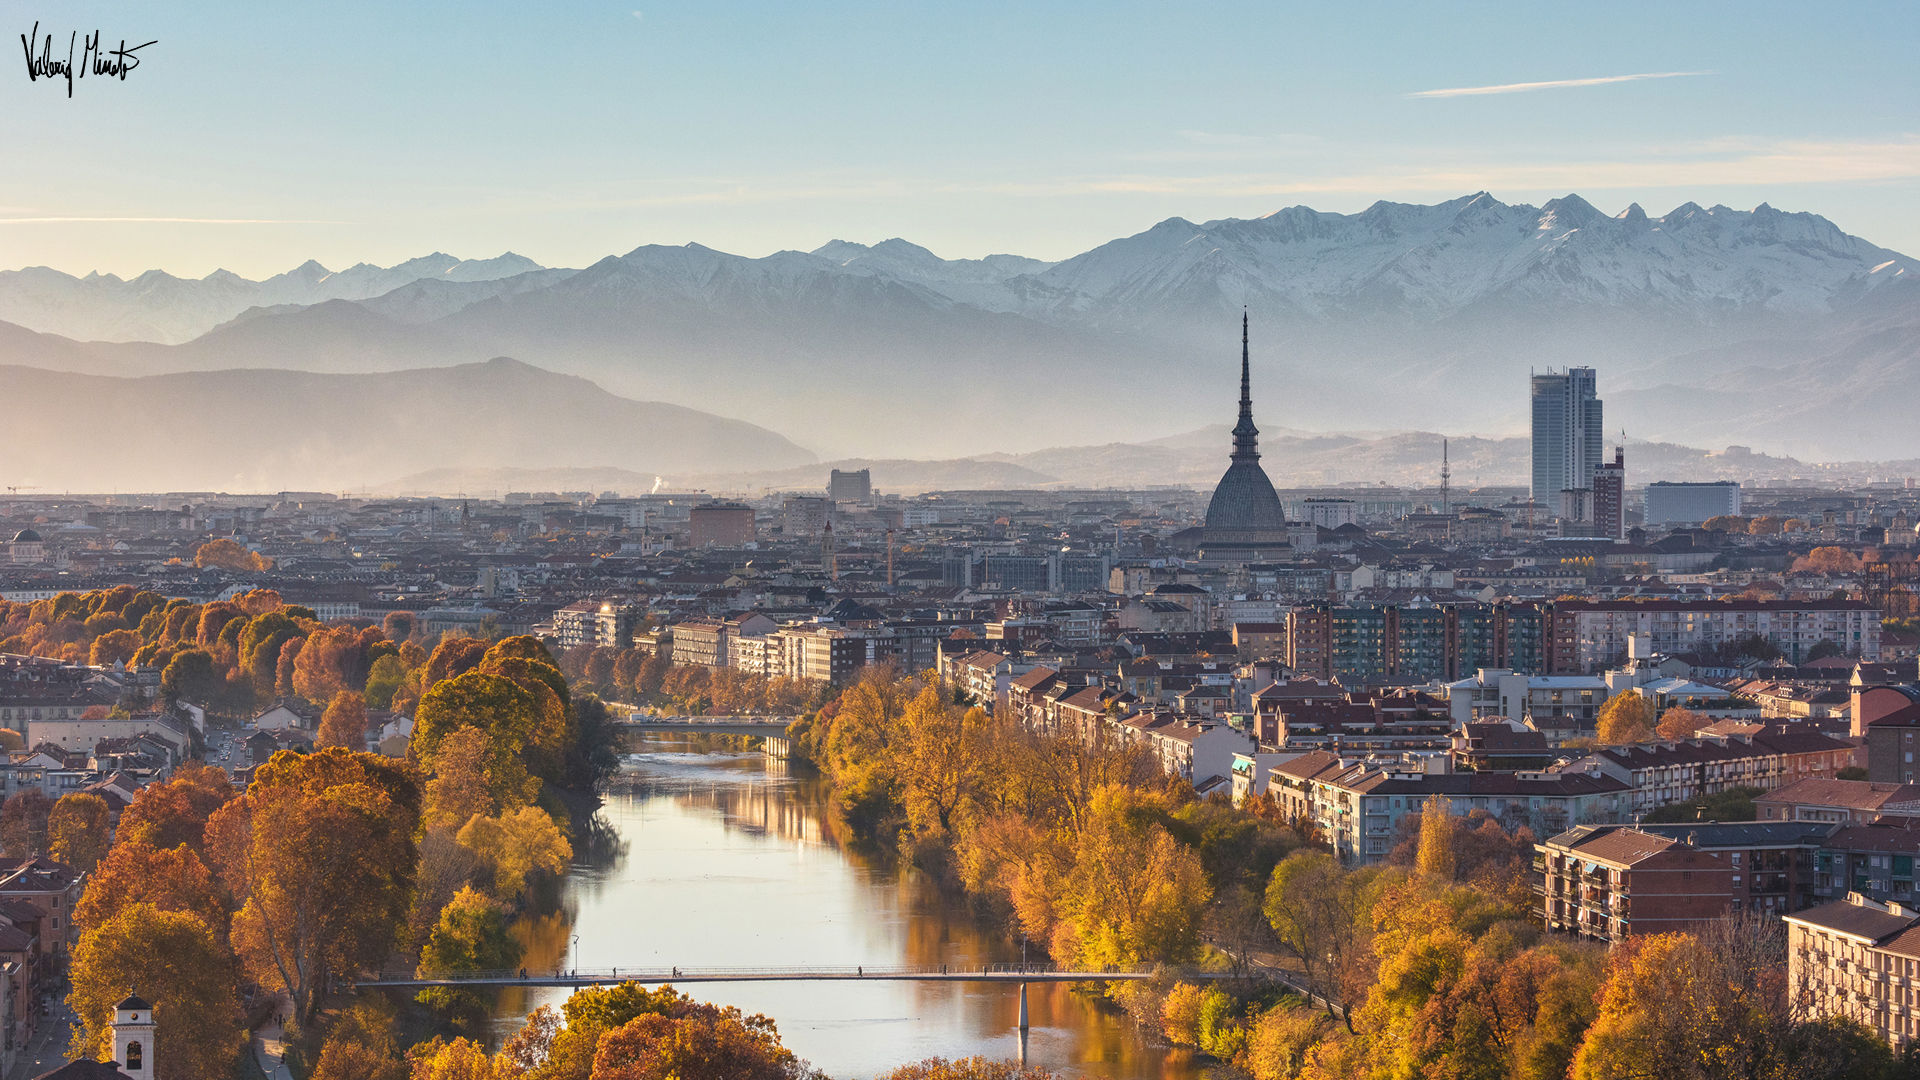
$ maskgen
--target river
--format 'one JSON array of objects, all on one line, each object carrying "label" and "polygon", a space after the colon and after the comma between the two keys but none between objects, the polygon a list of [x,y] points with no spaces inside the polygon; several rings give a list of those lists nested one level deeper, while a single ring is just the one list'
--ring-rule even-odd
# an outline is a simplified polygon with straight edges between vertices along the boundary
[{"label": "river", "polygon": [[[580,853],[547,913],[523,917],[517,927],[530,969],[634,967],[978,965],[1021,960],[1021,949],[918,874],[848,850],[833,833],[823,782],[755,753],[691,752],[688,742],[638,742],[599,813],[607,842]],[[839,1080],[870,1077],[896,1065],[932,1056],[1019,1058],[1017,987],[979,984],[838,981],[781,983],[708,983],[686,987],[692,996],[773,1017],[788,1048]],[[1194,1080],[1207,1074],[1188,1052],[1151,1045],[1125,1017],[1062,985],[1030,985],[1028,1061],[1068,1075],[1136,1080]],[[504,990],[495,1011],[493,1036],[507,1038],[532,1007],[563,1002],[567,990]]]}]

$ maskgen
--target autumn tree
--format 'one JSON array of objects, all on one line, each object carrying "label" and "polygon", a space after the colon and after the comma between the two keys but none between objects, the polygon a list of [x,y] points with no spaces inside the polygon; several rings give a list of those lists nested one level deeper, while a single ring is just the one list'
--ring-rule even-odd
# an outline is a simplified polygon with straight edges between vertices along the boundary
[{"label": "autumn tree", "polygon": [[797,1080],[807,1074],[793,1054],[781,1045],[773,1021],[763,1016],[743,1017],[737,1009],[707,1006],[677,1017],[655,1014],[643,1015],[605,1033],[598,1041],[592,1071],[593,1080]]},{"label": "autumn tree", "polygon": [[514,902],[525,892],[529,876],[537,871],[556,874],[564,871],[572,857],[572,846],[550,816],[537,807],[527,806],[497,817],[475,816],[460,829],[457,839],[460,845],[470,850],[492,871],[494,895],[504,901]]},{"label": "autumn tree", "polygon": [[194,565],[201,568],[216,568],[238,573],[255,573],[270,569],[273,564],[271,559],[249,550],[232,539],[219,538],[202,544],[195,552]]},{"label": "autumn tree", "polygon": [[921,836],[946,838],[954,831],[957,816],[969,808],[981,781],[985,759],[984,746],[989,722],[984,711],[953,705],[943,685],[929,681],[904,709],[905,745],[899,759],[897,778],[900,797],[911,828]]},{"label": "autumn tree", "polygon": [[501,808],[518,807],[532,801],[540,782],[530,775],[523,752],[539,721],[537,700],[509,678],[477,671],[470,672],[435,685],[420,701],[408,753],[430,771],[437,771],[437,753],[444,737],[465,727],[482,731],[489,737],[483,771],[490,794]]},{"label": "autumn tree", "polygon": [[1680,706],[1672,706],[1661,717],[1656,730],[1660,739],[1674,741],[1693,738],[1700,730],[1712,724],[1712,718],[1703,714],[1689,710]]},{"label": "autumn tree", "polygon": [[382,632],[389,640],[397,643],[410,640],[419,629],[419,618],[414,612],[396,610],[388,612],[382,622]]},{"label": "autumn tree", "polygon": [[88,884],[73,912],[73,922],[83,930],[104,924],[132,904],[143,903],[163,911],[179,911],[195,915],[220,939],[225,941],[229,914],[226,895],[196,851],[185,843],[170,849],[158,849],[136,838],[115,844]]},{"label": "autumn tree", "polygon": [[1282,950],[1302,964],[1307,983],[1316,995],[1345,1009],[1354,1008],[1364,995],[1371,976],[1372,944],[1371,915],[1378,869],[1345,870],[1332,855],[1318,851],[1299,851],[1287,857],[1275,869],[1266,892],[1265,910]]},{"label": "autumn tree", "polygon": [[1416,864],[1419,873],[1444,881],[1454,881],[1456,869],[1453,822],[1449,800],[1439,794],[1429,795],[1423,804]]},{"label": "autumn tree", "polygon": [[408,1051],[409,1080],[495,1080],[499,1075],[481,1043],[465,1038],[457,1038],[449,1042],[438,1038],[416,1045]]},{"label": "autumn tree", "polygon": [[1212,893],[1197,855],[1177,839],[1163,823],[1166,804],[1156,796],[1118,785],[1109,785],[1098,790],[1072,846],[1070,863],[1061,882],[1055,906],[1061,916],[1048,947],[1056,959],[1094,967],[1190,962],[1197,957],[1202,914]]},{"label": "autumn tree", "polygon": [[137,792],[128,808],[122,814],[115,836],[121,841],[137,841],[159,849],[167,849],[184,843],[198,850],[202,848],[206,825],[212,814],[234,797],[235,792],[225,771],[198,763],[189,763],[179,767],[167,781],[147,785]]},{"label": "autumn tree", "polygon": [[110,808],[102,797],[88,793],[73,792],[63,796],[54,803],[48,818],[48,852],[53,859],[84,873],[91,874],[106,855],[110,842]]},{"label": "autumn tree", "polygon": [[1833,546],[1820,546],[1812,549],[1805,555],[1795,560],[1791,568],[1792,572],[1837,576],[1857,573],[1861,568],[1861,560],[1844,548]]},{"label": "autumn tree", "polygon": [[341,747],[355,752],[367,749],[368,715],[365,700],[361,694],[351,691],[343,691],[336,694],[324,710],[315,738],[316,747]]},{"label": "autumn tree", "polygon": [[390,952],[406,919],[417,858],[415,839],[420,813],[419,779],[412,766],[369,754],[330,748],[303,756],[283,751],[258,768],[247,792],[220,809],[208,825],[209,846],[222,881],[241,905],[233,920],[233,938],[247,974],[272,991],[288,994],[296,1027],[312,1019],[331,974],[376,964]]},{"label": "autumn tree", "polygon": [[201,1080],[228,1075],[245,1041],[245,1028],[237,993],[233,961],[212,932],[196,915],[140,903],[125,907],[110,919],[85,931],[74,950],[70,967],[71,990],[68,1000],[78,1018],[70,1051],[75,1057],[109,1061],[112,1055],[112,1025],[115,1005],[131,991],[152,1002],[156,1028],[154,1054],[157,1080]]},{"label": "autumn tree", "polygon": [[667,986],[652,990],[634,983],[580,989],[570,996],[557,1011],[547,1005],[535,1010],[500,1052],[504,1072],[522,1080],[593,1080],[595,1055],[602,1035],[644,1015],[682,1016],[702,1006]]},{"label": "autumn tree", "polygon": [[451,637],[443,640],[434,649],[425,664],[422,679],[422,692],[447,680],[458,677],[478,666],[488,650],[488,642],[477,638]]},{"label": "autumn tree", "polygon": [[337,1018],[327,1033],[311,1080],[409,1080],[409,1068],[393,1036],[391,1018],[372,1001],[362,1001]]},{"label": "autumn tree", "polygon": [[44,854],[48,849],[49,819],[53,803],[38,787],[26,787],[9,796],[0,808],[0,845],[9,858],[27,858]]},{"label": "autumn tree", "polygon": [[1892,1058],[1883,1039],[1861,1036],[1849,1021],[1806,1021],[1795,1018],[1785,984],[1785,932],[1780,923],[1757,916],[1735,915],[1700,925],[1694,932],[1633,936],[1611,952],[1597,1016],[1577,1052],[1569,1075],[1575,1080],[1701,1080],[1724,1077],[1866,1077],[1892,1075]]},{"label": "autumn tree", "polygon": [[1610,746],[1627,745],[1651,740],[1654,734],[1655,716],[1652,700],[1646,696],[1631,692],[1622,692],[1609,698],[1601,708],[1596,718],[1596,737],[1601,744]]}]

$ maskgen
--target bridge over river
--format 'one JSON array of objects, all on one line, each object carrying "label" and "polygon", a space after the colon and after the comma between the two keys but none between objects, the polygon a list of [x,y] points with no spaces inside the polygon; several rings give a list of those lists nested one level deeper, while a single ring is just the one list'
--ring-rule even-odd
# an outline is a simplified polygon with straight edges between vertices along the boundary
[{"label": "bridge over river", "polygon": [[762,750],[770,757],[785,758],[792,756],[792,746],[786,735],[787,726],[798,717],[784,716],[675,716],[641,713],[636,710],[627,713],[613,725],[619,730],[632,733],[730,735],[762,738]]},{"label": "bridge over river", "polygon": [[1123,981],[1149,980],[1164,975],[1186,981],[1248,978],[1246,973],[1152,969],[1120,970],[1074,970],[1045,965],[996,964],[977,967],[870,967],[636,968],[486,971],[424,977],[410,972],[381,973],[355,981],[355,987],[409,989],[461,986],[489,986],[578,987],[633,982],[650,985],[672,983],[828,981],[856,980],[996,983]]}]

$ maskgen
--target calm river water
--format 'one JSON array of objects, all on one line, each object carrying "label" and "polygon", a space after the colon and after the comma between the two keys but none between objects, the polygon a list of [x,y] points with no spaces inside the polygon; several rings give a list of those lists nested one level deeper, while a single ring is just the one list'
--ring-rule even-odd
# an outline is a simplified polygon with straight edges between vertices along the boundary
[{"label": "calm river water", "polygon": [[[843,848],[832,832],[821,781],[790,776],[784,764],[755,754],[687,752],[686,744],[640,742],[600,813],[613,842],[576,860],[552,914],[528,917],[517,928],[527,946],[525,963],[531,969],[624,967],[977,965],[1020,960],[1020,949],[913,872],[883,867]],[[863,1078],[928,1056],[1018,1058],[1017,988],[1011,986],[894,982],[696,984],[685,988],[695,997],[774,1017],[786,1046],[838,1079]],[[1126,1019],[1061,985],[1031,985],[1029,1062],[1075,1076],[1187,1080],[1205,1075],[1186,1052],[1150,1046]],[[567,990],[504,991],[494,1020],[495,1037],[505,1039],[533,1007],[564,1001]]]}]

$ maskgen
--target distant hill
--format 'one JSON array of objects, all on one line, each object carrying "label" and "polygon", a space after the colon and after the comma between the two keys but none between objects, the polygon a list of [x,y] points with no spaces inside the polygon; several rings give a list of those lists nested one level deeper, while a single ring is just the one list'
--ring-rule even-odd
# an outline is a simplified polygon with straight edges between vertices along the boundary
[{"label": "distant hill", "polygon": [[481,363],[368,374],[318,374],[267,369],[214,371],[132,378],[79,375],[0,365],[0,399],[7,402],[6,480],[51,490],[355,490],[406,473],[457,465],[468,468],[611,466],[648,473],[797,466],[815,460],[813,454],[770,430],[679,406],[620,398],[579,377],[555,374],[504,357]]}]

